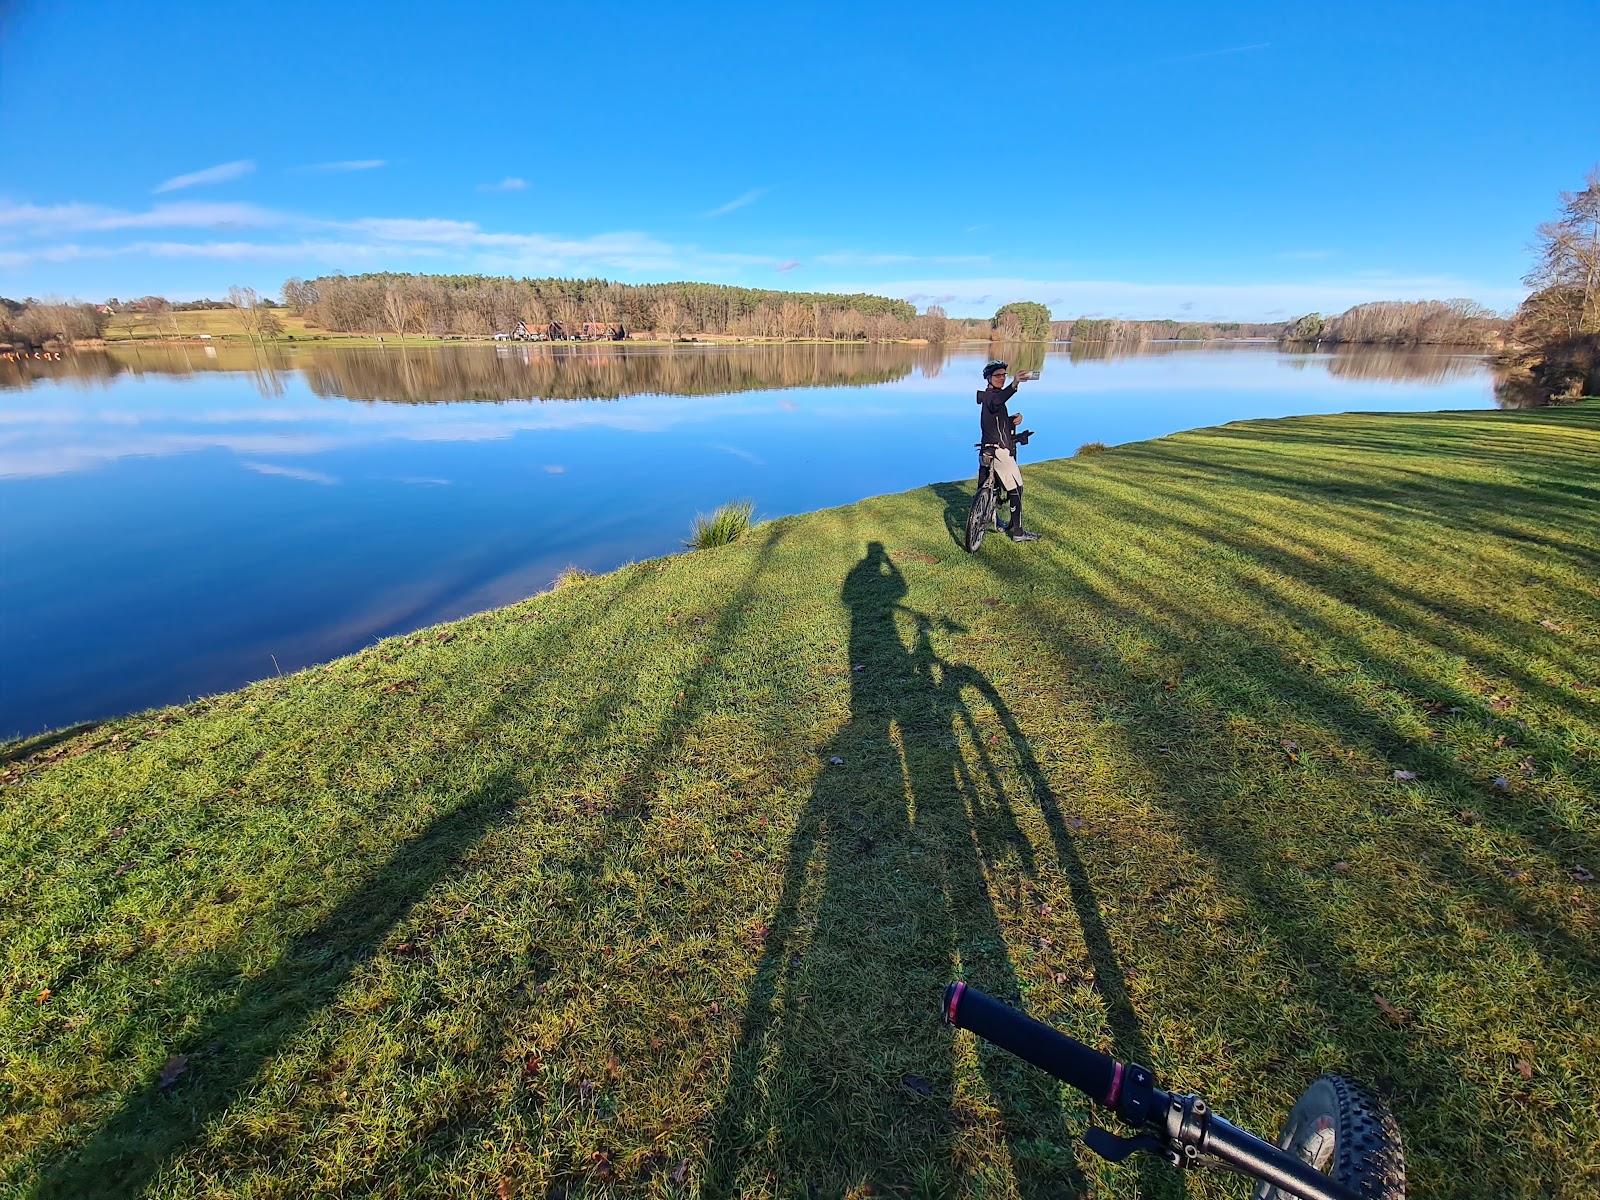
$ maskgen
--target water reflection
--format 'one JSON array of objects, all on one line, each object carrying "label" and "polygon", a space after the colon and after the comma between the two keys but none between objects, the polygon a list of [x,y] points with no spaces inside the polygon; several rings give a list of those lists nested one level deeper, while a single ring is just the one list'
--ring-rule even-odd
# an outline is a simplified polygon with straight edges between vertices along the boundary
[{"label": "water reflection", "polygon": [[1341,346],[1322,356],[1329,374],[1342,379],[1365,381],[1411,382],[1435,385],[1465,378],[1483,372],[1484,361],[1481,355],[1413,348]]},{"label": "water reflection", "polygon": [[1412,348],[1341,347],[1331,350],[1285,349],[1249,342],[1100,342],[1058,346],[1035,343],[945,347],[874,344],[762,345],[683,347],[572,346],[308,347],[170,344],[79,351],[59,361],[0,362],[0,390],[22,390],[47,381],[88,387],[103,386],[120,376],[192,376],[210,373],[241,374],[265,397],[283,396],[287,378],[298,375],[317,396],[412,404],[525,400],[611,400],[633,395],[707,396],[776,389],[864,386],[902,381],[915,371],[925,378],[938,378],[950,358],[989,354],[1007,360],[1015,371],[1038,370],[1059,359],[1084,364],[1178,356],[1275,353],[1280,363],[1298,371],[1320,368],[1340,380],[1436,384],[1465,379],[1483,370],[1482,356]]},{"label": "water reflection", "polygon": [[1485,407],[1493,403],[1484,364],[1469,357],[1396,352],[1287,355],[1270,345],[1160,344],[1098,357],[1050,347],[978,344],[956,347],[813,345],[733,347],[370,347],[127,346],[46,362],[0,363],[0,512],[0,737],[170,702],[333,657],[383,637],[518,599],[546,586],[569,564],[596,571],[678,549],[694,514],[748,496],[768,518],[970,476],[981,363],[991,355],[1045,374],[1025,389],[1033,461],[1069,455],[1084,442],[1123,443],[1241,419],[1327,412]]},{"label": "water reflection", "polygon": [[[699,396],[802,387],[864,386],[902,380],[918,367],[929,378],[937,375],[944,356],[941,348],[890,345],[773,345],[722,347],[626,347],[607,344],[593,347],[527,346],[366,347],[357,349],[171,345],[80,351],[57,362],[0,363],[0,388],[28,388],[43,380],[104,383],[122,374],[190,376],[206,372],[245,373],[263,396],[283,395],[285,375],[298,373],[318,396],[403,403],[472,402],[520,400],[608,400],[642,394]],[[1042,362],[1043,348],[1032,351]]]}]

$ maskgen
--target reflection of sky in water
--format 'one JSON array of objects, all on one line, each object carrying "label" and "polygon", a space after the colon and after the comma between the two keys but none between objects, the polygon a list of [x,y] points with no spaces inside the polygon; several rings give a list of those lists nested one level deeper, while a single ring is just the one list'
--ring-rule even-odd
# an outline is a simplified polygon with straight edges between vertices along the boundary
[{"label": "reflection of sky in water", "polygon": [[[974,348],[885,384],[748,391],[707,396],[640,394],[602,401],[390,404],[315,396],[295,370],[260,376],[235,372],[123,375],[91,385],[45,382],[0,394],[0,737],[209,693],[348,652],[379,637],[514,600],[543,588],[568,562],[596,570],[678,549],[694,513],[749,496],[763,516],[805,511],[972,474],[980,350]],[[1285,356],[1268,347],[1076,361],[1056,352],[1013,404],[1037,433],[1024,461],[1066,455],[1086,441],[1123,442],[1231,420],[1347,410],[1410,410],[1493,406],[1489,374],[1474,363],[1451,379],[1361,379],[1329,371],[1329,356]]]}]

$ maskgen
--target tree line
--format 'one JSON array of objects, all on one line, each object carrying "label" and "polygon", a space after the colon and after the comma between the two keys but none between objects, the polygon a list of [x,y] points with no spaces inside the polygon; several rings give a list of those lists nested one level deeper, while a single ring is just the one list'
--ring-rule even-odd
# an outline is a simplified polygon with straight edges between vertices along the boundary
[{"label": "tree line", "polygon": [[1507,322],[1487,307],[1470,299],[1413,301],[1381,301],[1357,305],[1330,319],[1316,312],[1302,316],[1285,328],[1280,340],[1288,344],[1327,343],[1399,346],[1431,345],[1484,347],[1498,343]]},{"label": "tree line", "polygon": [[1504,372],[1499,389],[1502,402],[1520,406],[1563,401],[1585,395],[1600,395],[1600,169],[1599,165],[1588,172],[1583,190],[1561,192],[1557,217],[1536,227],[1535,264],[1522,281],[1534,290],[1519,307],[1507,330],[1506,344],[1497,362]]},{"label": "tree line", "polygon": [[630,285],[602,279],[516,279],[468,275],[374,274],[286,280],[282,297],[284,305],[313,325],[331,331],[376,334],[479,337],[510,332],[521,322],[533,330],[556,326],[567,332],[591,323],[670,338],[692,333],[787,339],[800,338],[886,341],[911,338],[943,341],[944,320],[920,314],[906,301],[865,294],[790,292],[690,282]]}]

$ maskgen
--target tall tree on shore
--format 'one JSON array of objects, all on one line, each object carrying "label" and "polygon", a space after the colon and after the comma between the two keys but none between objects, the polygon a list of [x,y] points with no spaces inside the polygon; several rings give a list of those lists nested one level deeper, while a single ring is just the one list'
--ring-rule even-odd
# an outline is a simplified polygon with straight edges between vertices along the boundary
[{"label": "tall tree on shore", "polygon": [[402,281],[390,282],[385,289],[383,300],[383,314],[388,325],[404,343],[406,326],[412,311],[407,292],[406,284]]},{"label": "tall tree on shore", "polygon": [[1536,256],[1534,268],[1523,279],[1536,293],[1554,293],[1544,305],[1551,319],[1567,337],[1600,332],[1600,165],[1589,171],[1582,191],[1562,191],[1559,216],[1538,226],[1534,248]]},{"label": "tall tree on shore", "polygon": [[1007,304],[998,309],[992,323],[992,328],[1005,340],[1019,340],[1042,341],[1047,340],[1050,334],[1051,312],[1046,306],[1036,302],[1020,301]]},{"label": "tall tree on shore", "polygon": [[257,320],[258,296],[254,289],[244,286],[235,285],[230,287],[228,292],[229,302],[232,307],[234,320],[251,341],[257,338]]}]

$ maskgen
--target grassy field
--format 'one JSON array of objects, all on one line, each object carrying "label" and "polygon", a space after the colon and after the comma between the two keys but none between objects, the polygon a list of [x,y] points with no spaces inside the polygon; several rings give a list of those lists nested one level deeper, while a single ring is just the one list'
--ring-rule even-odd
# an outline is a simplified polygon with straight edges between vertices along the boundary
[{"label": "grassy field", "polygon": [[[248,342],[249,336],[240,325],[235,310],[196,310],[179,312],[159,318],[133,313],[111,317],[105,332],[106,340],[113,343],[126,340],[141,341],[170,338],[174,335],[173,321],[179,338],[195,339],[205,334],[214,340]],[[354,345],[377,344],[377,335],[342,333],[308,327],[303,317],[278,308],[275,312],[283,331],[274,341],[290,339],[333,345]],[[441,344],[441,339],[408,336],[407,344],[428,345]],[[399,341],[390,336],[387,341]]]},{"label": "grassy field", "polygon": [[11,745],[0,756],[0,1194],[13,1197],[1242,1196],[1239,1184],[1102,1163],[1081,1146],[1086,1103],[938,1022],[940,985],[960,976],[1211,1101],[1234,1121],[1268,1134],[1318,1071],[1344,1069],[1381,1089],[1404,1128],[1412,1197],[1591,1197],[1600,1187],[1600,704],[1600,401],[1560,410],[1299,418],[1198,431],[1025,469],[1032,547],[992,539],[973,557],[957,546],[971,483],[945,484],[761,526],[738,544],[644,563],[213,700]]}]

